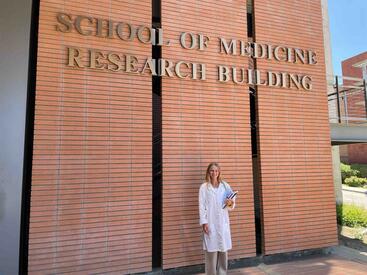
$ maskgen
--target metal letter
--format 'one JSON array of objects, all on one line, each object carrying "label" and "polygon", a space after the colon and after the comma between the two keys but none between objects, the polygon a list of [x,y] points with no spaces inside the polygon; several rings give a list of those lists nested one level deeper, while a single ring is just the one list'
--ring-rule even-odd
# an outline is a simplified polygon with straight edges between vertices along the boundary
[{"label": "metal letter", "polygon": [[248,81],[247,81],[249,85],[254,85],[253,78],[254,78],[253,75],[253,70],[251,69],[249,69],[247,70],[248,74]]},{"label": "metal letter", "polygon": [[281,58],[279,55],[279,50],[282,50],[283,54],[285,55],[286,51],[286,48],[281,46],[277,46],[276,48],[275,46],[274,53],[274,58],[278,61],[286,61],[286,57],[284,56],[284,58]]},{"label": "metal letter", "polygon": [[210,39],[208,36],[201,34],[199,34],[199,50],[204,50],[204,46],[206,48],[208,47],[208,43]]},{"label": "metal letter", "polygon": [[101,64],[100,62],[101,57],[104,58],[106,58],[106,56],[101,52],[90,49],[90,68],[95,69],[102,69],[102,71],[105,67],[105,64]]},{"label": "metal letter", "polygon": [[138,63],[138,59],[134,56],[130,55],[126,55],[125,60],[125,71],[128,72],[134,73],[138,73],[138,69],[137,67]]},{"label": "metal letter", "polygon": [[272,45],[268,44],[270,45],[267,45],[267,58],[268,60],[272,60],[273,58],[272,53],[273,53],[272,49],[273,51]]},{"label": "metal letter", "polygon": [[[279,74],[269,71],[267,72],[268,78],[268,86],[271,87],[275,87],[280,86],[281,79],[280,78]],[[275,82],[274,84],[274,80],[273,76],[275,76]]]},{"label": "metal letter", "polygon": [[200,80],[206,80],[206,65],[204,64],[196,63],[192,63],[192,72],[193,76],[192,79],[196,80],[197,78],[197,74],[200,73]]},{"label": "metal letter", "polygon": [[241,40],[240,43],[240,52],[241,56],[250,56],[252,55],[252,51],[251,42],[245,42]]},{"label": "metal letter", "polygon": [[[290,84],[287,80],[286,78],[288,74],[284,72],[282,72],[281,74],[281,78],[282,82],[281,80],[282,86],[280,87],[285,88],[290,87]],[[289,83],[289,86],[286,85],[288,85]]]},{"label": "metal letter", "polygon": [[189,73],[187,73],[184,75],[181,74],[180,67],[181,65],[185,65],[187,69],[191,69],[190,68],[189,64],[183,61],[180,61],[176,63],[175,67],[175,71],[176,75],[180,78],[187,78],[189,77]]},{"label": "metal letter", "polygon": [[59,23],[63,24],[64,28],[62,28],[58,25],[56,25],[56,30],[62,32],[66,33],[71,32],[72,28],[72,19],[70,15],[63,13],[58,13],[57,15],[57,19]]},{"label": "metal letter", "polygon": [[316,65],[318,63],[316,59],[316,53],[312,51],[308,51],[308,63],[311,65]]},{"label": "metal letter", "polygon": [[[253,57],[256,58],[264,58],[266,53],[266,49],[264,45],[263,44],[253,43],[254,50],[253,51]],[[259,52],[259,46],[261,50],[261,55]]]},{"label": "metal letter", "polygon": [[74,67],[75,67],[75,63],[78,67],[83,68],[83,66],[80,59],[81,59],[80,52],[81,50],[78,48],[71,47],[67,47],[68,51],[68,62],[67,66]]},{"label": "metal letter", "polygon": [[[180,43],[183,48],[188,49],[193,49],[195,48],[197,43],[196,44],[196,40],[195,37],[193,33],[183,32],[182,34],[181,32],[180,39]],[[187,46],[186,43],[186,36],[189,35],[190,39],[190,46]]]},{"label": "metal letter", "polygon": [[305,76],[303,76],[301,83],[303,88],[308,91],[312,90],[312,77],[307,75]]},{"label": "metal letter", "polygon": [[[154,29],[152,29],[146,26],[139,26],[137,30],[137,36],[139,41],[145,44],[152,44],[152,40],[153,42],[155,39],[155,33]],[[145,39],[144,41],[144,31],[147,31],[149,39]]]},{"label": "metal letter", "polygon": [[147,67],[150,71],[153,76],[156,76],[157,75],[156,68],[156,60],[151,58],[147,58],[147,59],[141,72],[141,74],[144,74]]},{"label": "metal letter", "polygon": [[109,61],[113,64],[108,64],[107,69],[112,71],[116,72],[123,69],[122,68],[121,58],[118,54],[114,53],[109,53],[107,57],[108,61]]},{"label": "metal letter", "polygon": [[157,28],[156,31],[158,34],[158,40],[155,44],[155,45],[162,46],[163,44],[163,29],[159,28]]},{"label": "metal letter", "polygon": [[[100,37],[104,37],[113,38],[113,24],[114,24],[112,20],[106,20],[98,18],[97,19],[97,31],[96,36]],[[108,31],[105,36],[104,34],[103,36],[103,32],[104,22],[106,22]]]},{"label": "metal letter", "polygon": [[237,69],[236,67],[232,67],[232,70],[233,82],[237,84],[243,84],[245,81],[245,72],[243,68],[240,69],[241,73],[241,81],[238,81],[237,78]]},{"label": "metal letter", "polygon": [[305,65],[305,54],[304,50],[300,49],[295,49],[294,55],[295,53],[294,63],[298,62],[297,61],[297,59],[299,59],[303,65],[304,63]]},{"label": "metal letter", "polygon": [[255,85],[264,86],[268,84],[265,82],[261,82],[261,71],[259,70],[255,70]]},{"label": "metal letter", "polygon": [[287,60],[285,61],[289,62],[292,62],[292,49],[291,48],[287,48]]},{"label": "metal letter", "polygon": [[299,89],[301,88],[301,82],[299,78],[301,77],[299,75],[289,74],[290,80],[290,88],[292,83],[296,86],[297,89]]},{"label": "metal letter", "polygon": [[[134,27],[128,23],[121,22],[117,24],[116,30],[117,34],[120,39],[124,41],[132,41],[134,39],[135,35],[135,31],[136,31]],[[126,37],[124,37],[124,33],[123,29],[125,25],[128,27],[129,31],[129,35]]]},{"label": "metal letter", "polygon": [[77,16],[75,20],[75,27],[78,32],[83,35],[87,35],[85,36],[91,35],[92,31],[91,30],[85,31],[82,30],[81,25],[82,20],[86,19],[87,20],[92,24],[93,22],[93,18],[85,16]]},{"label": "metal letter", "polygon": [[161,76],[165,76],[166,74],[166,72],[169,77],[173,77],[174,76],[172,71],[173,67],[173,62],[165,59],[159,59],[158,64],[158,71],[159,71],[158,75]]},{"label": "metal letter", "polygon": [[229,80],[229,68],[226,66],[219,65],[218,67],[219,81],[222,82],[228,82]]},{"label": "metal letter", "polygon": [[224,38],[220,38],[220,53],[223,53],[223,49],[226,54],[230,54],[235,55],[236,53],[236,45],[237,43],[235,39],[232,39],[229,45],[227,43],[225,39]]}]

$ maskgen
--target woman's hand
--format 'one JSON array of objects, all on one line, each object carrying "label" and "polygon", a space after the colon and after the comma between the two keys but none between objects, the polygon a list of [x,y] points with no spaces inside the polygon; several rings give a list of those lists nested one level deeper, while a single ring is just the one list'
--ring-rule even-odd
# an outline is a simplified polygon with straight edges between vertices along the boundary
[{"label": "woman's hand", "polygon": [[203,231],[205,234],[209,234],[209,228],[208,224],[203,224],[202,227]]},{"label": "woman's hand", "polygon": [[232,208],[234,203],[235,202],[231,199],[226,199],[226,202],[225,203],[227,207]]}]

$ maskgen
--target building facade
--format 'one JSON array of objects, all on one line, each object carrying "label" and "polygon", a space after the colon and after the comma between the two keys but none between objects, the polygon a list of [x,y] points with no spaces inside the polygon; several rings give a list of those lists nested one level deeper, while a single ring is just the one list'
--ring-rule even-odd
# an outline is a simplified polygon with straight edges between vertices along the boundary
[{"label": "building facade", "polygon": [[[359,124],[364,123],[367,117],[367,111],[366,104],[367,100],[364,85],[361,80],[367,81],[367,51],[358,55],[354,56],[342,61],[342,73],[345,78],[343,82],[347,86],[353,86],[346,89],[343,99],[343,105],[344,111],[349,118],[352,124],[353,123]],[[352,144],[341,146],[341,157],[342,161],[352,164],[367,164],[367,145],[362,143],[360,144]],[[361,88],[354,88],[354,86],[358,86]]]},{"label": "building facade", "polygon": [[[13,198],[11,207],[9,200],[3,200],[2,239],[20,250],[1,248],[1,272],[38,274],[43,273],[126,273],[150,272],[155,267],[163,270],[202,264],[201,231],[198,220],[198,189],[204,178],[205,169],[209,162],[216,161],[221,164],[224,178],[239,193],[236,210],[231,213],[233,248],[229,254],[231,260],[328,247],[337,244],[334,190],[333,184],[324,51],[323,20],[320,0],[295,1],[271,0],[197,1],[83,1],[42,0],[34,3],[32,9],[15,0],[12,9],[19,12],[17,24],[11,24],[12,12],[2,11],[13,35],[1,52],[12,70],[0,75],[8,85],[2,93],[2,107],[18,105],[15,117],[9,109],[3,109],[3,117],[14,120],[14,131],[9,130],[4,136],[5,150],[20,152],[10,158],[15,164],[11,173],[1,175],[3,197]],[[9,159],[2,154],[1,161],[6,170]],[[19,52],[18,58],[8,57],[13,51]],[[0,126],[5,127],[10,121],[2,121]]]}]

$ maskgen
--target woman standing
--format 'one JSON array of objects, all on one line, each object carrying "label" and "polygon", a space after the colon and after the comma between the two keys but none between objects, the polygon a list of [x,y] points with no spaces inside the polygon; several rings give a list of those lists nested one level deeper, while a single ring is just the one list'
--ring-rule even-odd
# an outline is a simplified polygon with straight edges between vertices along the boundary
[{"label": "woman standing", "polygon": [[227,263],[227,251],[231,249],[232,246],[228,210],[233,209],[235,205],[233,200],[228,198],[233,192],[229,185],[221,179],[221,173],[219,163],[210,163],[207,168],[206,173],[206,182],[200,186],[199,195],[199,203],[200,225],[202,226],[203,234],[203,248],[205,251],[205,269],[207,275],[223,275],[227,273],[228,264]]}]

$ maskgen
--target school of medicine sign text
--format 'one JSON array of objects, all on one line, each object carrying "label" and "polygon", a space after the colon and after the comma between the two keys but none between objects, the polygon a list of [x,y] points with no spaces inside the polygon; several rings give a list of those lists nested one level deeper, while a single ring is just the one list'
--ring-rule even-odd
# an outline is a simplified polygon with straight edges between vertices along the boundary
[{"label": "school of medicine sign text", "polygon": [[[67,66],[71,67],[80,68],[139,74],[150,74],[154,76],[173,77],[202,81],[207,80],[207,64],[180,60],[176,61],[161,58],[155,59],[148,57],[142,59],[127,53],[113,52],[96,49],[67,46]],[[235,56],[239,58],[245,58],[263,59],[296,64],[317,65],[316,52],[314,51],[277,45],[263,44],[219,37],[210,37],[199,33],[183,32],[178,35],[178,42],[181,47],[188,50],[204,51],[212,45],[217,45],[219,54]],[[75,16],[65,13],[57,13],[56,31],[67,33],[74,31],[85,36],[94,36],[102,38],[117,39],[127,43],[137,40],[141,43],[169,47],[174,41],[165,41],[163,37],[163,31],[160,27],[156,29],[145,26],[137,26],[124,22],[116,22],[111,20],[79,15]],[[257,85],[273,87],[302,89],[308,91],[312,90],[312,76],[286,72],[264,71],[250,68],[216,64],[217,81],[224,83],[231,82],[237,84]]]}]

